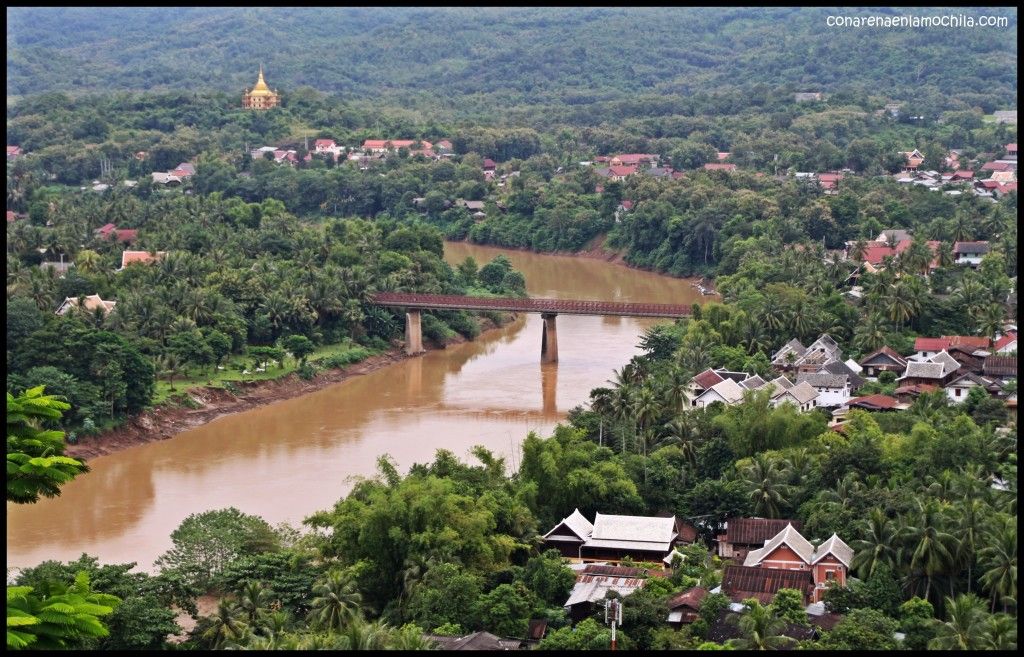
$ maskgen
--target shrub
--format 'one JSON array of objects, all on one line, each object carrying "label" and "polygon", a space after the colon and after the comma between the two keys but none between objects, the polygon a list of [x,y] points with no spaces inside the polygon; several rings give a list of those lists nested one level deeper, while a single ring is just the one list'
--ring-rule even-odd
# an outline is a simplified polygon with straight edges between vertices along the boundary
[{"label": "shrub", "polygon": [[313,365],[309,363],[302,363],[297,370],[298,376],[304,380],[311,380],[317,374],[317,368]]}]

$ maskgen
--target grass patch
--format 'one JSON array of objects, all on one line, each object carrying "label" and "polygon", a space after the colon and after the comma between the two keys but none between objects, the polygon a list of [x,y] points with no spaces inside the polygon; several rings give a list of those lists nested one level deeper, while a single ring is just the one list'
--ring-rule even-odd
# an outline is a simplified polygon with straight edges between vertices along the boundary
[{"label": "grass patch", "polygon": [[[204,387],[225,388],[235,393],[238,382],[262,381],[281,378],[297,371],[299,363],[294,359],[286,357],[280,366],[268,365],[265,372],[256,372],[253,367],[254,357],[247,355],[233,355],[222,365],[223,369],[193,370],[175,378],[173,382],[161,379],[157,380],[153,399],[153,405],[165,403],[171,396],[186,393],[192,389]],[[345,365],[360,361],[379,352],[345,340],[343,342],[319,347],[306,359],[310,361],[327,361],[343,363]],[[338,367],[343,366],[324,363],[324,367]],[[248,370],[249,374],[244,374],[243,370]]]}]

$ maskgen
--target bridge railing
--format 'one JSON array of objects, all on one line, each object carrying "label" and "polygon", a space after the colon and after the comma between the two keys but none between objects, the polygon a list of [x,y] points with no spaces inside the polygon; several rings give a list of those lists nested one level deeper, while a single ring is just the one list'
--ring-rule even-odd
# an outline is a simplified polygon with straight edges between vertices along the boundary
[{"label": "bridge railing", "polygon": [[688,305],[551,299],[537,298],[495,298],[413,293],[383,292],[375,295],[373,301],[379,305],[429,309],[499,310],[503,311],[603,315],[663,317],[680,317],[689,315],[692,308]]}]

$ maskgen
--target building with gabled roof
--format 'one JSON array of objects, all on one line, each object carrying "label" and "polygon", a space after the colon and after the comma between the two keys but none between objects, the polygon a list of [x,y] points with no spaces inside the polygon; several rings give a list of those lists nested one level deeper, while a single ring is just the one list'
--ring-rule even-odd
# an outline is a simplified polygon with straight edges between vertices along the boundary
[{"label": "building with gabled roof", "polygon": [[1017,336],[1016,332],[1009,332],[997,339],[992,347],[995,354],[1009,354],[1017,352]]},{"label": "building with gabled roof", "polygon": [[167,255],[167,251],[158,251],[154,252],[125,250],[122,254],[121,266],[118,271],[124,270],[129,264],[147,264],[158,261]]},{"label": "building with gabled roof", "polygon": [[785,369],[795,366],[796,361],[800,358],[807,352],[807,348],[797,339],[793,338],[772,355],[771,362],[774,367],[781,369]]},{"label": "building with gabled roof", "polygon": [[798,529],[802,527],[802,521],[786,519],[748,518],[735,517],[727,519],[724,533],[716,537],[718,555],[722,558],[731,558],[742,561],[750,550],[760,547],[788,525],[792,525]]},{"label": "building with gabled roof", "polygon": [[853,391],[853,383],[849,374],[836,374],[823,369],[816,372],[801,372],[797,374],[796,382],[798,386],[803,383],[807,384],[818,393],[814,401],[816,406],[823,407],[834,407],[844,404],[851,398]]},{"label": "building with gabled roof", "polygon": [[81,304],[79,297],[66,297],[58,309],[55,314],[63,316],[75,308],[81,307],[92,312],[99,310],[106,312],[112,311],[116,305],[116,301],[104,301],[98,294],[83,296]]},{"label": "building with gabled roof", "polygon": [[807,382],[803,381],[796,384],[790,388],[776,393],[772,399],[772,406],[777,407],[785,403],[792,403],[800,412],[805,412],[813,409],[817,404],[816,402],[819,396],[819,392]]},{"label": "building with gabled roof", "polygon": [[744,389],[731,378],[723,378],[723,380],[704,391],[692,400],[691,405],[698,408],[704,408],[712,403],[719,402],[729,405],[742,401]]},{"label": "building with gabled roof", "polygon": [[899,353],[887,346],[884,346],[879,349],[869,354],[859,361],[859,365],[863,368],[865,375],[869,377],[877,377],[882,371],[889,371],[894,373],[898,376],[905,371],[907,364],[907,359],[901,356]]},{"label": "building with gabled roof", "polygon": [[988,241],[982,241],[964,242],[958,241],[953,244],[954,264],[965,264],[974,267],[979,266],[984,256],[991,250]]},{"label": "building with gabled roof", "polygon": [[950,402],[956,404],[962,403],[966,400],[971,388],[980,387],[984,389],[991,394],[997,393],[1001,390],[1001,386],[995,381],[971,372],[964,372],[949,382],[945,387],[946,395]]},{"label": "building with gabled roof", "polygon": [[661,517],[631,516],[596,513],[594,522],[590,523],[577,509],[544,536],[545,546],[554,548],[568,558],[585,562],[604,562],[617,563],[627,556],[637,560],[659,562],[672,552],[680,540],[680,522],[673,516]]},{"label": "building with gabled roof", "polygon": [[1017,378],[1017,357],[1012,355],[992,355],[985,359],[983,366],[983,373],[985,377],[1000,380],[1005,382]]},{"label": "building with gabled roof", "polygon": [[669,611],[667,622],[677,628],[684,624],[689,624],[700,618],[699,610],[700,604],[709,592],[706,588],[695,587],[670,598],[667,604]]},{"label": "building with gabled roof", "polygon": [[820,602],[828,583],[834,581],[840,586],[845,586],[847,572],[852,562],[853,550],[835,534],[816,548],[791,525],[787,526],[766,542],[763,547],[749,552],[742,563],[744,567],[783,572],[802,571],[810,571],[814,586],[813,592],[810,597],[812,602]]},{"label": "building with gabled roof", "polygon": [[648,574],[646,569],[634,567],[611,566],[603,564],[585,564],[577,573],[577,579],[564,605],[574,623],[583,620],[592,613],[595,603],[605,599],[608,592],[614,591],[624,598],[642,588],[646,581]]}]

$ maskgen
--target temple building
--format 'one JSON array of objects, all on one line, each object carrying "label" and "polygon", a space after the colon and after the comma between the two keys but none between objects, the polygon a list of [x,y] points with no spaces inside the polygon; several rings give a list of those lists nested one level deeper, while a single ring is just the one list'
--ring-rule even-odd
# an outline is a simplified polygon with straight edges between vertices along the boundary
[{"label": "temple building", "polygon": [[248,109],[260,110],[269,109],[275,107],[279,104],[279,96],[276,90],[272,91],[265,82],[262,69],[260,65],[257,83],[251,90],[246,89],[243,98],[243,108]]}]

